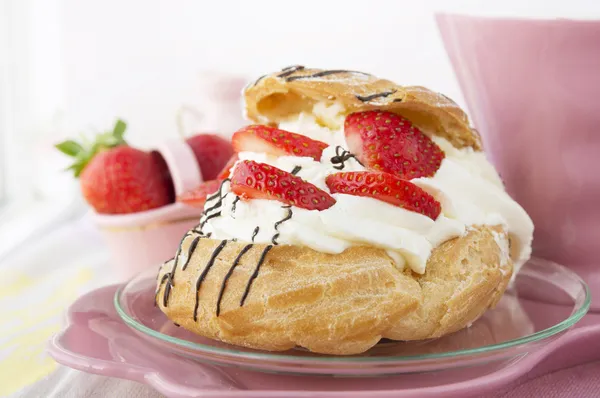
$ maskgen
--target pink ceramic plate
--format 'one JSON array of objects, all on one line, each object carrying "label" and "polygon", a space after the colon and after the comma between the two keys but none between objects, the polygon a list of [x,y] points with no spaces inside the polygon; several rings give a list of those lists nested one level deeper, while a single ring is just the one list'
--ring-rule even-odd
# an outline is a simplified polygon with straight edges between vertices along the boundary
[{"label": "pink ceramic plate", "polygon": [[[593,359],[600,351],[600,320],[589,315],[582,323],[588,325],[563,333],[584,315],[590,300],[585,284],[575,275],[561,266],[536,259],[525,266],[518,278],[515,289],[508,293],[498,309],[492,311],[466,331],[435,341],[416,344],[387,344],[376,348],[367,355],[343,358],[314,355],[301,351],[277,354],[242,349],[200,339],[187,334],[180,328],[173,327],[152,305],[150,278],[139,277],[125,286],[111,286],[97,290],[79,299],[69,310],[69,323],[64,331],[52,339],[49,352],[58,362],[83,371],[144,382],[171,397],[271,397],[275,396],[388,397],[421,396],[463,396],[476,395],[496,389],[529,371],[535,366],[542,371],[558,366],[567,366]],[[213,362],[280,372],[341,374],[343,378],[279,375],[207,364]],[[112,302],[116,292],[121,315],[128,319],[129,327],[122,321]],[[411,373],[382,377],[358,378],[354,376],[390,373]],[[556,362],[544,361],[551,353]],[[577,344],[585,349],[576,351]],[[518,298],[517,293],[528,294]]]}]

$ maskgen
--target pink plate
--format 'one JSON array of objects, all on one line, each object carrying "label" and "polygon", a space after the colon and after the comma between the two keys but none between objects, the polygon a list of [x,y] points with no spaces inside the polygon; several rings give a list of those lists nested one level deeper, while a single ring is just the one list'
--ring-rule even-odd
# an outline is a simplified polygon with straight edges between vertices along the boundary
[{"label": "pink plate", "polygon": [[[535,368],[534,372],[544,372],[592,360],[600,356],[600,320],[598,315],[588,315],[575,330],[566,330],[584,315],[590,300],[585,284],[571,272],[561,266],[541,260],[533,260],[527,264],[519,275],[515,288],[506,294],[499,306],[467,330],[442,339],[418,344],[394,343],[382,344],[367,355],[347,357],[318,356],[297,350],[284,353],[269,353],[243,349],[201,339],[171,325],[152,304],[153,278],[141,276],[126,285],[105,287],[83,296],[70,307],[67,328],[52,339],[48,352],[60,363],[87,372],[129,379],[149,384],[165,395],[175,397],[272,397],[277,396],[300,397],[312,396],[343,397],[405,397],[412,396],[431,397],[480,395],[497,389]],[[250,371],[239,367],[282,373],[311,373],[344,375],[339,377],[297,376]],[[115,296],[122,316],[128,320],[125,324],[112,303]],[[394,376],[381,376],[389,373],[404,373]],[[216,366],[208,362],[235,366]]]}]

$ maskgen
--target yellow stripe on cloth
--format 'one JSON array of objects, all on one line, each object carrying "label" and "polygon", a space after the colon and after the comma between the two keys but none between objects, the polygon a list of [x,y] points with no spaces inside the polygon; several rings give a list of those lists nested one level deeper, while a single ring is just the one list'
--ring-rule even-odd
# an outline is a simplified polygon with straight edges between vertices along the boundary
[{"label": "yellow stripe on cloth", "polygon": [[63,319],[62,315],[70,303],[79,296],[87,284],[92,280],[93,272],[90,268],[78,268],[70,270],[65,270],[40,277],[23,274],[12,276],[10,283],[0,285],[0,306],[3,310],[0,319],[0,396],[11,394],[37,381],[51,372],[57,367],[56,363],[44,353],[48,339],[60,329]]}]

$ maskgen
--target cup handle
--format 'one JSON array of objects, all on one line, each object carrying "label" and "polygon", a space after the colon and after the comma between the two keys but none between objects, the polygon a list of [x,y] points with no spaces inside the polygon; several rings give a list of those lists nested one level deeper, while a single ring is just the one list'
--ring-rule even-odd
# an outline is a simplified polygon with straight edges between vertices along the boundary
[{"label": "cup handle", "polygon": [[203,182],[203,177],[195,156],[190,146],[183,139],[174,139],[163,142],[156,150],[163,156],[171,174],[174,185],[176,197],[185,192],[195,188]]}]

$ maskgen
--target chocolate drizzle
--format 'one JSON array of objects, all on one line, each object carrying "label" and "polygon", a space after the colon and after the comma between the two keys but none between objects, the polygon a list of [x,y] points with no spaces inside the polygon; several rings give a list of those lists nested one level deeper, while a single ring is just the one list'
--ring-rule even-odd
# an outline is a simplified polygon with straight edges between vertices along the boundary
[{"label": "chocolate drizzle", "polygon": [[[171,276],[170,275],[169,273],[164,273],[166,274],[163,274],[160,280],[160,282],[157,289],[156,289],[154,302],[154,306],[158,305],[157,304],[157,301],[158,295],[160,291],[160,288],[165,281],[167,279]],[[164,302],[163,303],[164,305]]]},{"label": "chocolate drizzle", "polygon": [[366,96],[362,96],[358,95],[354,96],[359,100],[363,102],[368,102],[374,99],[379,98],[384,98],[397,92],[398,91],[394,89],[389,91],[378,93],[373,94]]},{"label": "chocolate drizzle", "polygon": [[303,167],[296,165],[298,166],[295,166],[291,172],[292,175],[297,175],[297,174],[302,168]]},{"label": "chocolate drizzle", "polygon": [[222,205],[223,200],[227,194],[223,195],[222,196],[222,191],[225,183],[232,181],[228,178],[224,180],[223,180],[220,185],[218,191],[206,199],[206,202],[210,202],[218,197],[219,199],[215,205],[210,208],[206,209],[203,211],[203,215],[205,215],[209,212],[217,208]]},{"label": "chocolate drizzle", "polygon": [[221,303],[228,280],[231,276],[234,270],[237,266],[245,253],[250,250],[253,244],[247,244],[240,252],[229,269],[222,282],[217,301],[216,308],[216,316],[218,317],[220,314]]},{"label": "chocolate drizzle", "polygon": [[220,211],[216,213],[214,213],[206,217],[204,221],[200,224],[200,228],[202,229],[210,219],[221,216],[221,212]]},{"label": "chocolate drizzle", "polygon": [[[221,212],[220,210],[212,214],[209,214],[210,212],[221,208],[223,203],[223,199],[227,196],[228,192],[224,195],[222,194],[223,188],[225,183],[231,180],[228,178],[221,182],[218,191],[209,197],[208,197],[206,201],[207,203],[217,198],[219,199],[214,205],[204,210],[202,214],[201,218],[201,222],[199,226],[199,230],[195,229],[193,230],[203,235],[202,229],[210,219],[221,216]],[[205,220],[202,220],[203,216]]]},{"label": "chocolate drizzle", "polygon": [[222,240],[220,244],[216,247],[208,261],[203,271],[200,275],[196,282],[195,289],[196,287],[196,297],[194,309],[193,314],[193,318],[196,323],[197,319],[197,314],[199,303],[199,295],[201,286],[203,282],[214,263],[216,259],[219,254],[227,244],[227,240]]},{"label": "chocolate drizzle", "polygon": [[233,214],[234,214],[236,210],[236,206],[239,201],[240,201],[240,197],[238,196],[236,196],[236,197],[232,203],[231,212]]},{"label": "chocolate drizzle", "polygon": [[282,69],[281,73],[277,75],[277,77],[282,78],[284,78],[296,72],[297,71],[305,69],[305,67],[301,65],[293,65],[295,66],[290,66]]},{"label": "chocolate drizzle", "polygon": [[265,75],[260,76],[252,85],[252,86],[256,86],[259,82],[267,76],[269,76],[265,74]]},{"label": "chocolate drizzle", "polygon": [[216,204],[205,210],[206,215],[207,214],[212,211],[216,209],[221,207],[223,199],[228,195],[226,193],[224,196],[220,197]]},{"label": "chocolate drizzle", "polygon": [[170,295],[171,290],[174,286],[174,278],[177,267],[181,253],[181,248],[184,241],[189,236],[190,232],[187,232],[183,237],[180,242],[179,247],[175,256],[173,266],[170,272],[165,273],[162,278],[158,289],[163,284],[166,278],[166,283],[163,296],[163,306],[166,307],[168,306],[168,302]]},{"label": "chocolate drizzle", "polygon": [[356,156],[342,147],[338,145],[335,150],[336,155],[330,159],[331,163],[334,164],[334,168],[338,170],[344,169],[346,161],[352,158],[356,160],[359,164],[363,164],[356,158]]},{"label": "chocolate drizzle", "polygon": [[437,93],[440,95],[444,97],[449,101],[454,104],[456,104],[456,102],[449,97],[442,93]]},{"label": "chocolate drizzle", "polygon": [[248,281],[244,292],[240,302],[240,306],[243,306],[251,288],[251,286],[254,280],[258,275],[260,268],[265,260],[267,254],[273,247],[273,245],[267,245],[263,251],[255,269]]},{"label": "chocolate drizzle", "polygon": [[188,252],[186,260],[183,266],[182,265],[182,270],[186,269],[195,250],[201,237],[202,236],[198,236],[193,239],[188,249]]},{"label": "chocolate drizzle", "polygon": [[302,80],[322,77],[337,74],[342,74],[347,73],[354,74],[358,74],[366,76],[371,76],[368,74],[363,72],[346,70],[328,70],[324,71],[318,72],[311,75],[295,76],[289,76],[285,78],[287,82],[298,80]]},{"label": "chocolate drizzle", "polygon": [[258,226],[254,229],[251,239],[251,241],[254,242],[255,238],[257,235],[260,229],[260,227]]},{"label": "chocolate drizzle", "polygon": [[290,220],[293,216],[293,212],[290,205],[287,206],[282,206],[282,208],[284,208],[288,209],[288,212],[286,216],[282,219],[278,221],[274,224],[274,228],[276,232],[273,236],[271,240],[272,244],[274,245],[278,245],[277,240],[277,239],[280,235],[279,231],[278,230],[280,225],[286,221]]}]

